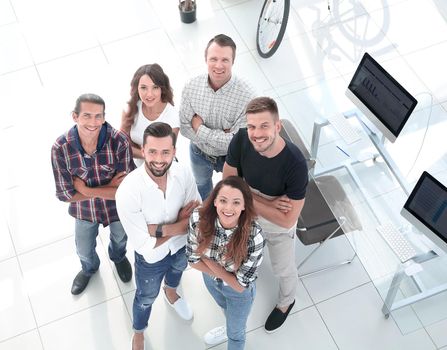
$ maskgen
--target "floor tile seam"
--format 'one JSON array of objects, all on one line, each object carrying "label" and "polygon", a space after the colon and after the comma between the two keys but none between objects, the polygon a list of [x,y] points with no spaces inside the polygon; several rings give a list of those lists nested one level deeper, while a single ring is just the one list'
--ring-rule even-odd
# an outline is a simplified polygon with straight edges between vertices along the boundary
[{"label": "floor tile seam", "polygon": [[320,311],[316,305],[315,304],[315,308],[318,314],[326,329],[331,338],[337,349],[340,349],[340,347],[336,341],[335,337],[330,330],[328,325],[326,321]]},{"label": "floor tile seam", "polygon": [[[224,15],[231,25],[231,26],[236,33],[237,33],[241,40],[244,44],[246,50],[243,50],[239,47],[237,48],[236,59],[238,54],[243,54],[251,51],[250,46],[249,47],[238,30],[237,27],[231,19],[231,17],[221,5],[221,8],[215,11],[218,12],[223,12]],[[219,17],[217,16],[216,16],[214,17]],[[235,6],[237,5],[236,3]]]},{"label": "floor tile seam", "polygon": [[[100,46],[106,46],[118,43],[122,41],[123,41],[147,34],[150,34],[151,32],[160,31],[165,31],[163,27],[161,26],[159,27],[158,27],[142,31],[131,34],[125,35],[125,36],[106,41],[101,41],[98,37],[97,40]],[[161,23],[160,19],[158,17],[159,22]]]},{"label": "floor tile seam", "polygon": [[[303,278],[298,275],[299,282],[300,282],[306,292],[312,303],[312,306],[315,306],[315,301],[310,292],[308,287],[305,285],[304,281],[303,281],[305,277]],[[298,273],[298,267],[297,269],[297,275]]]},{"label": "floor tile seam", "polygon": [[[370,284],[374,287],[375,291],[376,289],[373,284],[373,283],[369,277],[369,274],[368,277],[368,281],[366,282],[364,282],[356,286],[343,291],[332,296],[314,303],[315,306],[317,306],[321,304],[326,302],[343,295],[351,292],[355,290],[363,287],[369,284]],[[368,273],[366,272],[365,272],[366,274]]]},{"label": "floor tile seam", "polygon": [[118,295],[104,299],[104,300],[85,307],[78,310],[74,312],[72,312],[61,317],[56,318],[50,321],[40,324],[37,325],[39,329],[42,328],[47,327],[52,324],[56,323],[71,317],[93,308],[107,303],[116,299],[122,299],[122,295],[120,294]]},{"label": "floor tile seam", "polygon": [[[118,39],[111,42],[103,43],[103,46],[105,46],[129,39],[134,38],[141,35],[141,36],[152,33],[152,32],[161,31],[165,34],[168,39],[171,46],[177,54],[177,57],[180,61],[180,57],[177,48],[166,27],[164,21],[162,21],[160,16],[156,9],[153,6],[150,0],[148,0],[149,5],[151,6],[160,24],[160,27],[155,28],[138,33],[130,36],[126,38]],[[188,67],[182,62],[181,61],[181,65],[184,69],[186,72]]]},{"label": "floor tile seam", "polygon": [[[316,31],[320,30],[325,27],[330,26],[341,24],[342,20],[339,16],[337,20],[335,20],[331,21],[330,18],[328,22],[328,17],[333,17],[334,15],[334,5],[333,7],[332,5],[330,10],[326,5],[325,10],[326,12],[327,10],[326,16],[325,16],[322,21],[321,19],[322,25],[317,27],[318,28],[311,28],[310,30],[306,30],[305,33],[315,32]],[[291,2],[291,6],[297,16],[302,21],[301,17],[299,14],[299,9],[298,9],[294,7]],[[364,9],[364,13],[356,16],[354,17],[357,18],[367,16],[369,13],[362,7]]]},{"label": "floor tile seam", "polygon": [[[8,124],[10,125],[2,126],[2,130],[4,131],[15,127],[15,124]],[[1,190],[2,191],[7,191],[14,188],[18,187],[18,185],[13,185],[11,186]]]},{"label": "floor tile seam", "polygon": [[[247,49],[247,51],[241,51],[243,52],[238,51],[241,53],[249,52],[250,54],[250,45],[245,41],[243,36],[239,31],[237,27],[233,21],[231,17],[227,12],[225,8],[221,8],[224,13],[227,19],[233,28],[241,39]],[[235,7],[237,5],[236,3]]]},{"label": "floor tile seam", "polygon": [[[30,307],[36,329],[42,348],[43,350],[43,343],[40,331],[38,321],[37,323],[37,318],[34,306],[32,302],[31,297],[27,288],[25,288],[26,294],[26,299],[27,297],[29,307]],[[21,262],[20,261],[19,256],[16,256],[17,262],[19,269],[20,273],[20,277],[23,282],[25,281],[25,278]]]},{"label": "floor tile seam", "polygon": [[12,1],[10,0],[8,0],[8,4],[9,3],[12,10],[15,18],[17,22],[18,20],[19,22],[19,19],[17,15],[17,13],[14,6],[13,5]]},{"label": "floor tile seam", "polygon": [[370,14],[370,13],[382,10],[386,8],[392,7],[400,4],[404,2],[406,2],[409,0],[400,0],[394,3],[390,4],[386,2],[385,1],[385,6],[384,6],[380,8],[375,9],[369,13],[366,9],[363,5],[364,4],[360,4],[364,9],[366,13]]},{"label": "floor tile seam", "polygon": [[74,237],[74,233],[73,233],[66,236],[62,237],[50,242],[48,242],[33,248],[27,250],[21,251],[15,255],[18,257],[18,258],[28,254],[47,247],[53,245],[60,243],[65,240],[70,239],[68,238]]},{"label": "floor tile seam", "polygon": [[[13,336],[6,338],[0,340],[0,345],[2,345],[2,344],[12,340],[15,338],[17,338],[25,335],[34,331],[37,331],[38,327],[37,326],[34,328],[32,328],[28,330],[21,332]],[[40,339],[40,336],[39,337]]]},{"label": "floor tile seam", "polygon": [[99,45],[95,45],[91,46],[78,50],[71,52],[58,56],[48,59],[36,62],[34,63],[37,67],[39,70],[39,66],[54,62],[55,61],[61,60],[71,56],[76,55],[97,49],[99,48]]},{"label": "floor tile seam", "polygon": [[[235,4],[230,4],[226,6],[224,6],[219,0],[219,3],[221,7],[223,10],[230,9],[231,9],[240,5],[245,4],[251,2],[251,0],[245,0]],[[262,4],[259,8],[259,13],[260,13],[262,6]]]},{"label": "floor tile seam", "polygon": [[136,288],[135,290],[124,292],[120,290],[120,296],[124,304],[124,306],[126,310],[126,312],[129,318],[130,323],[132,324],[133,322],[133,315],[132,306],[131,304],[129,308],[128,306],[125,299],[125,295],[131,294],[131,293],[135,294],[136,292]]},{"label": "floor tile seam", "polygon": [[[426,46],[420,47],[419,48],[404,52],[401,52],[397,46],[396,49],[402,57],[404,57],[408,55],[411,55],[419,53],[422,51],[433,48],[434,47],[442,44],[447,43],[447,39],[443,39],[434,43],[432,43]],[[405,1],[409,1],[411,0],[407,0]]]},{"label": "floor tile seam", "polygon": [[429,325],[425,325],[422,321],[414,307],[415,305],[416,304],[412,304],[410,305],[409,305],[412,310],[413,313],[419,322],[422,327],[415,330],[411,332],[405,333],[402,330],[398,323],[395,321],[393,316],[391,312],[391,315],[396,325],[402,335],[402,336],[406,336],[410,334],[415,333],[423,329],[427,336],[432,342],[434,346],[435,349],[437,349],[437,346],[434,340],[431,335],[427,329],[428,326],[431,326]]},{"label": "floor tile seam", "polygon": [[[335,68],[338,74],[334,76],[329,78],[325,78],[324,75],[318,74],[291,82],[286,83],[275,86],[274,89],[282,89],[287,87],[287,85],[292,85],[298,83],[303,82],[306,84],[303,87],[286,92],[281,94],[276,91],[275,91],[280,98],[286,97],[320,85],[323,82],[331,81],[337,79],[344,79],[342,74],[339,72],[337,68]],[[318,81],[312,82],[308,84],[304,81],[314,78],[318,78],[321,77]]]},{"label": "floor tile seam", "polygon": [[[13,239],[12,235],[10,222],[5,218],[5,223],[8,231],[8,235],[12,246],[13,252],[14,255],[10,258],[16,257],[18,261],[18,255],[16,245]],[[8,260],[8,257],[7,259],[4,260]]]},{"label": "floor tile seam", "polygon": [[9,70],[11,71],[0,72],[0,78],[9,74],[13,74],[30,68],[35,67],[34,61],[32,64],[28,65],[25,66],[17,69]]},{"label": "floor tile seam", "polygon": [[18,22],[16,18],[15,20],[13,20],[9,22],[7,22],[0,24],[0,30],[4,27],[6,27],[14,24],[18,24]]},{"label": "floor tile seam", "polygon": [[412,331],[405,333],[402,330],[397,321],[396,321],[392,312],[390,314],[400,333],[403,337],[419,332],[423,329],[426,334],[433,344],[435,349],[438,349],[436,343],[427,329],[431,324],[427,325],[424,325],[417,312],[414,308],[415,303],[410,305],[407,305],[411,308],[414,315],[420,323],[421,327],[418,328]]},{"label": "floor tile seam", "polygon": [[[432,100],[432,105],[430,106],[425,107],[419,110],[423,110],[431,107],[432,108],[438,105],[442,107],[442,100],[439,100],[435,95],[432,88],[431,89],[424,80],[415,69],[408,61],[406,56],[411,56],[411,55],[420,51],[423,51],[431,47],[433,47],[439,45],[439,42],[438,44],[430,45],[432,46],[407,54],[401,54],[400,52],[401,59],[406,63],[409,68],[422,84],[426,91],[418,92],[418,94],[424,93],[428,93],[431,96]],[[443,43],[447,43],[447,40],[442,42]]]}]

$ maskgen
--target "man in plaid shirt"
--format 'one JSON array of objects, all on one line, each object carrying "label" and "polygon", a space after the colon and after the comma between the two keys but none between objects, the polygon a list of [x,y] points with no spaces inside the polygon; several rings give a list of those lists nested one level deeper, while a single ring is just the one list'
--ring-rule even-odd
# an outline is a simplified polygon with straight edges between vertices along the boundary
[{"label": "man in plaid shirt", "polygon": [[116,266],[119,277],[124,282],[130,281],[132,277],[132,268],[126,256],[127,236],[119,220],[115,202],[115,193],[118,186],[127,174],[135,168],[132,157],[131,147],[125,134],[115,129],[105,121],[105,104],[102,98],[93,94],[83,94],[77,100],[72,116],[76,125],[58,138],[52,147],[51,158],[56,187],[56,195],[59,200],[70,203],[69,208],[69,214],[75,218],[75,234],[76,250],[81,262],[82,269],[76,276],[73,282],[71,293],[77,295],[83,292],[93,274],[99,269],[100,261],[95,250],[99,224],[110,227],[110,243],[108,249],[109,256]]},{"label": "man in plaid shirt", "polygon": [[245,115],[245,108],[248,103],[255,95],[252,88],[243,80],[231,74],[236,52],[236,45],[231,38],[223,34],[218,34],[210,40],[205,51],[205,57],[208,70],[208,74],[203,74],[194,78],[186,84],[183,90],[179,113],[180,117],[180,130],[183,136],[191,140],[190,147],[190,156],[192,169],[202,200],[207,198],[213,187],[212,179],[213,171],[222,172],[229,144],[233,136],[241,127],[245,127],[246,122]]}]

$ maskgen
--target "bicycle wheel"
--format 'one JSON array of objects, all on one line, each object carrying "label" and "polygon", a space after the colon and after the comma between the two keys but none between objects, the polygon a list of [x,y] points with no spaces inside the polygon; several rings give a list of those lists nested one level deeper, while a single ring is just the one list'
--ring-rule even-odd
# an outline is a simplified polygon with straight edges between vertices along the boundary
[{"label": "bicycle wheel", "polygon": [[265,58],[271,57],[277,50],[283,38],[287,24],[290,8],[290,0],[265,0],[264,4],[259,17],[256,38],[257,50],[260,56]]}]

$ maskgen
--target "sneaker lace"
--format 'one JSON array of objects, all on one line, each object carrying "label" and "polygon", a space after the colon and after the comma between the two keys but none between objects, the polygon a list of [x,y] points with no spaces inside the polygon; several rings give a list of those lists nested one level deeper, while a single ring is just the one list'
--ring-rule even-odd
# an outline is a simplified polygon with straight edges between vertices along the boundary
[{"label": "sneaker lace", "polygon": [[218,327],[210,331],[210,333],[213,335],[211,336],[218,337],[224,335],[226,332],[226,327],[224,326],[220,326],[222,327]]}]

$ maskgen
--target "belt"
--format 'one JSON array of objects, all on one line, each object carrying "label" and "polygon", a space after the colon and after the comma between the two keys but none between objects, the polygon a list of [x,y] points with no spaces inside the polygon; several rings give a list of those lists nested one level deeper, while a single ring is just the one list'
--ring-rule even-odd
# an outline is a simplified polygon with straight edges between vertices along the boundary
[{"label": "belt", "polygon": [[194,146],[201,154],[202,155],[209,161],[214,164],[216,164],[220,157],[221,158],[225,159],[225,156],[215,156],[209,155],[203,151],[196,145],[194,143]]}]

